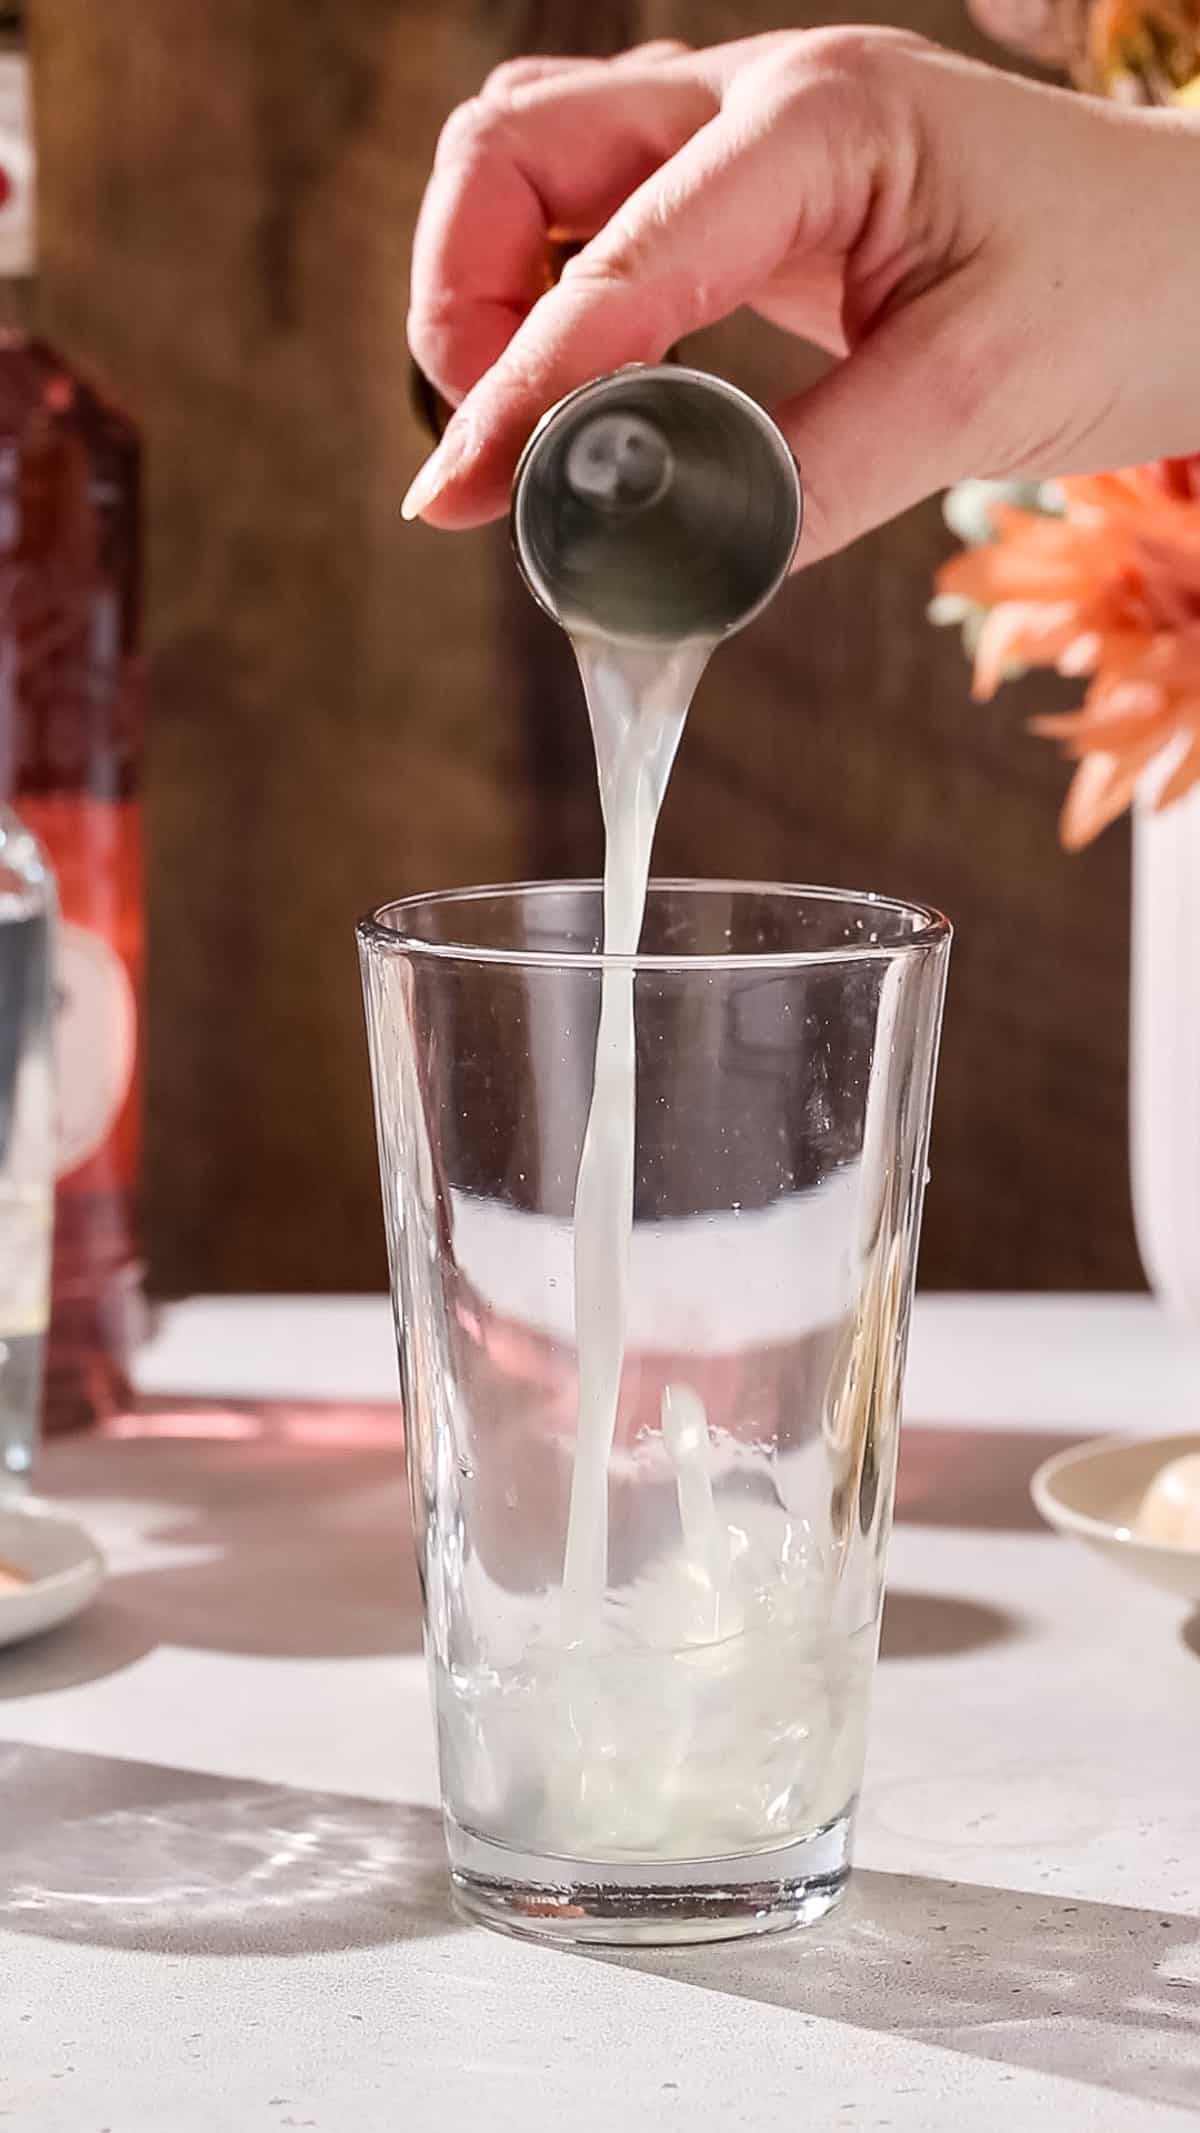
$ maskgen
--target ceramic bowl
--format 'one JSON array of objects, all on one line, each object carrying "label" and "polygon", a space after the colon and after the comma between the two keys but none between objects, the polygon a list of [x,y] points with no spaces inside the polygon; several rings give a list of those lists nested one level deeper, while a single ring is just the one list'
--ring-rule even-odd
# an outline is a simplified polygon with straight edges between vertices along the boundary
[{"label": "ceramic bowl", "polygon": [[1093,1440],[1059,1453],[1043,1464],[1032,1477],[1031,1490],[1038,1511],[1054,1528],[1087,1542],[1125,1570],[1189,1602],[1200,1605],[1200,1549],[1147,1540],[1134,1533],[1133,1524],[1142,1497],[1159,1470],[1177,1458],[1200,1451],[1200,1435],[1180,1434],[1157,1438]]},{"label": "ceramic bowl", "polygon": [[105,1578],[103,1556],[83,1528],[77,1522],[35,1499],[0,1500],[0,1565],[25,1580],[13,1588],[0,1587],[0,1646],[14,1643],[64,1622],[89,1603]]}]

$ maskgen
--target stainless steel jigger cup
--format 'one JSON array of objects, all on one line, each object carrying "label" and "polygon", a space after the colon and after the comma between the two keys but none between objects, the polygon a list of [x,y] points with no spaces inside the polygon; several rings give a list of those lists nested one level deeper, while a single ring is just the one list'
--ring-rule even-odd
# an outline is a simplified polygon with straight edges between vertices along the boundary
[{"label": "stainless steel jigger cup", "polygon": [[672,366],[630,366],[581,387],[549,410],[531,436],[514,476],[511,525],[518,563],[535,600],[568,631],[645,645],[716,641],[742,627],[768,603],[789,571],[803,518],[800,476],[784,437],[766,412],[743,392],[708,373]]}]

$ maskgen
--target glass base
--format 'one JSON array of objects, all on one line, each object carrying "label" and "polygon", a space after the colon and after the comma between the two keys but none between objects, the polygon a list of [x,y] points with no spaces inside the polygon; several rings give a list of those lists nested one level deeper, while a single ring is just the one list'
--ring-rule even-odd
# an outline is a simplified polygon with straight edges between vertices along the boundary
[{"label": "glass base", "polygon": [[518,1937],[565,1943],[617,1946],[694,1944],[784,1931],[818,1922],[838,1903],[848,1880],[852,1817],[848,1811],[812,1835],[772,1851],[714,1859],[653,1863],[568,1860],[527,1853],[481,1838],[445,1817],[455,1908],[469,1920]]}]

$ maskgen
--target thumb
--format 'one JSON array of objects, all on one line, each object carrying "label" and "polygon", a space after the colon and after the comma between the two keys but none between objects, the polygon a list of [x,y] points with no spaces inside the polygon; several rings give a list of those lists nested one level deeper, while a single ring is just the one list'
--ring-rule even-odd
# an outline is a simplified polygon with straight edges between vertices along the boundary
[{"label": "thumb", "polygon": [[944,322],[935,315],[940,306],[923,296],[871,333],[814,387],[776,407],[774,415],[798,462],[804,486],[804,531],[797,559],[798,568],[823,559],[965,475],[979,454],[972,450],[972,414],[982,394],[973,393],[960,345],[970,307],[955,306]]}]

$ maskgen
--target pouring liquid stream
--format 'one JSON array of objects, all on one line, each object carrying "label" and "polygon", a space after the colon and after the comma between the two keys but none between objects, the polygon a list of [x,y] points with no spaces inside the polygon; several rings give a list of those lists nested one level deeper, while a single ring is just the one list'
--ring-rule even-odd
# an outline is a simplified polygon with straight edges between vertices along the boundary
[{"label": "pouring liquid stream", "polygon": [[[592,1097],[577,1176],[574,1227],[578,1418],[563,1577],[562,1626],[564,1643],[581,1642],[598,1624],[607,1580],[609,1467],[617,1420],[628,1311],[628,1268],[633,1219],[636,1130],[636,1044],[633,970],[615,966],[603,969]],[[606,842],[603,897],[603,948],[606,956],[633,957],[640,942],[654,833],[691,700],[714,646],[708,641],[664,648],[630,645],[583,634],[573,637],[592,729]]]},{"label": "pouring liquid stream", "polygon": [[762,1852],[807,1837],[845,1812],[861,1768],[873,1626],[849,1636],[834,1629],[822,1538],[779,1496],[768,1458],[733,1417],[714,1429],[700,1386],[673,1376],[661,1399],[660,1429],[642,1449],[671,1473],[674,1503],[633,1574],[610,1575],[610,1486],[627,1337],[636,1171],[636,1018],[633,958],[640,943],[654,831],[693,693],[713,647],[707,640],[670,648],[636,647],[576,631],[574,642],[589,705],[606,837],[603,909],[603,967],[591,1100],[577,1173],[574,1214],[577,1415],[561,1588],[523,1596],[505,1591],[472,1559],[466,1571],[479,1587],[467,1615],[488,1623],[492,1650],[470,1648],[441,1677],[441,1694],[455,1713],[452,1787],[464,1822],[484,1829],[498,1815],[514,1843],[557,1859],[677,1862]]}]

